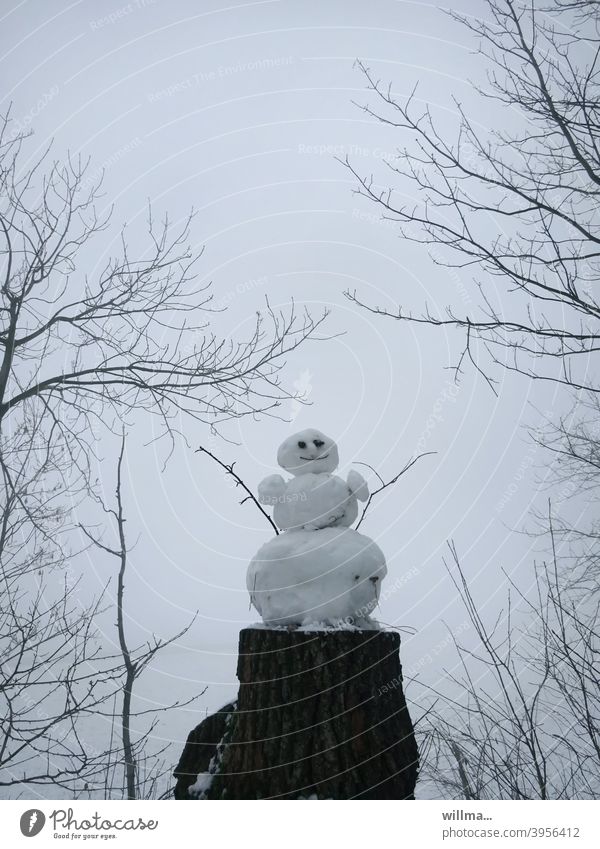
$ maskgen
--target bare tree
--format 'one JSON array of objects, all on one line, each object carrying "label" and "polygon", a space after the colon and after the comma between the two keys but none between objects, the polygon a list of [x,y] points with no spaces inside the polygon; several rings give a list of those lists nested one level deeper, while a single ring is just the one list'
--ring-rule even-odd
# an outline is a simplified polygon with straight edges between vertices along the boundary
[{"label": "bare tree", "polygon": [[547,421],[544,426],[537,428],[532,438],[552,457],[553,462],[544,464],[545,486],[552,495],[552,516],[535,510],[534,514],[539,529],[537,533],[546,534],[551,530],[553,539],[557,548],[561,579],[564,586],[588,599],[598,596],[600,569],[600,524],[597,517],[600,491],[600,398],[596,393],[580,393],[568,413],[558,416],[556,421]]},{"label": "bare tree", "polygon": [[[494,105],[497,124],[486,132],[455,98],[456,130],[441,125],[431,108],[420,106],[416,88],[406,97],[398,95],[364,63],[357,63],[375,100],[362,108],[399,139],[397,154],[385,176],[364,176],[347,160],[361,195],[372,201],[408,241],[427,245],[435,265],[460,270],[461,280],[472,274],[474,308],[426,306],[419,315],[400,307],[393,311],[363,301],[357,292],[346,292],[348,298],[372,312],[400,321],[459,328],[464,334],[464,345],[456,366],[458,375],[469,362],[494,387],[494,364],[537,380],[551,380],[575,390],[573,411],[535,439],[553,452],[556,462],[552,485],[596,500],[598,463],[597,402],[600,386],[593,368],[600,341],[600,298],[596,289],[600,268],[600,109],[600,5],[594,0],[487,0],[481,18],[448,13],[471,33],[488,68],[487,85],[475,87],[483,105]],[[464,798],[598,798],[600,683],[597,671],[598,641],[597,568],[598,527],[577,527],[551,510],[544,520],[551,542],[550,561],[537,569],[534,599],[519,593],[496,623],[484,623],[452,548],[454,579],[479,642],[478,650],[456,644],[459,673],[449,673],[453,692],[431,694],[437,705],[427,717],[430,745],[429,773],[440,792]],[[417,201],[405,203],[401,195],[410,193]]]},{"label": "bare tree", "polygon": [[96,618],[105,602],[102,596],[86,605],[79,604],[79,578],[68,568],[64,540],[70,524],[69,512],[63,505],[64,480],[68,478],[74,500],[82,483],[74,478],[68,457],[49,447],[46,432],[34,410],[28,409],[21,426],[4,441],[0,461],[0,787],[6,788],[23,784],[37,785],[50,784],[70,792],[101,780],[107,753],[98,751],[87,744],[81,730],[89,717],[102,709],[113,691],[112,680],[119,672],[120,659],[104,652],[96,632]]},{"label": "bare tree", "polygon": [[599,642],[597,607],[584,613],[577,598],[573,598],[560,580],[556,554],[537,570],[533,595],[525,595],[513,586],[518,604],[509,596],[507,608],[492,625],[484,621],[463,573],[455,548],[451,546],[452,576],[478,640],[474,648],[455,642],[457,661],[455,670],[447,670],[444,677],[453,684],[452,693],[424,688],[433,704],[419,730],[430,739],[429,758],[422,772],[444,797],[479,799],[554,799],[597,798],[600,790],[600,676],[597,665]]},{"label": "bare tree", "polygon": [[595,25],[600,14],[600,2],[597,0],[555,0],[556,8],[567,11],[573,11],[578,21],[590,22]]},{"label": "bare tree", "polygon": [[[157,751],[150,752],[147,747],[148,741],[157,724],[158,714],[190,704],[198,698],[205,690],[184,702],[176,701],[168,705],[135,712],[132,706],[135,686],[142,674],[160,650],[174,643],[188,632],[194,620],[168,639],[154,637],[147,644],[131,649],[125,626],[126,612],[125,581],[130,549],[127,542],[122,473],[126,446],[126,436],[123,432],[117,466],[114,508],[102,504],[103,509],[111,518],[117,538],[117,546],[113,547],[96,538],[84,525],[80,526],[85,535],[101,550],[118,560],[116,599],[116,610],[118,641],[122,659],[122,669],[119,678],[121,704],[120,725],[122,748],[118,750],[120,757],[114,757],[115,747],[111,744],[107,749],[107,765],[112,766],[113,776],[110,790],[119,789],[120,783],[114,775],[118,766],[122,766],[123,794],[128,800],[153,796],[160,779],[171,772],[170,767],[161,772],[159,766],[160,758],[169,746],[164,746]],[[150,726],[134,740],[132,736],[132,720],[149,717],[151,721]],[[143,760],[148,775],[142,777],[140,767]]]},{"label": "bare tree", "polygon": [[293,306],[286,314],[267,307],[264,315],[259,314],[247,340],[219,339],[210,329],[211,296],[208,285],[195,282],[198,258],[187,245],[191,216],[175,231],[166,217],[159,226],[148,211],[148,250],[140,259],[131,257],[123,229],[119,256],[110,258],[93,278],[77,267],[94,237],[109,226],[111,212],[99,218],[95,205],[99,195],[99,185],[88,186],[87,165],[79,160],[48,164],[48,150],[30,166],[25,157],[23,134],[12,138],[8,117],[0,125],[0,235],[3,239],[0,296],[0,423],[26,400],[34,398],[65,439],[84,438],[97,416],[105,423],[109,409],[118,415],[129,409],[144,409],[160,416],[165,423],[180,410],[212,425],[224,419],[273,410],[289,394],[280,386],[278,374],[285,356],[304,340],[314,336],[324,317],[314,321],[306,312],[299,320]]},{"label": "bare tree", "polygon": [[[122,548],[114,551],[95,539],[86,527],[79,528],[99,546],[119,558],[116,599],[119,645],[115,648],[103,629],[114,603],[106,585],[95,599],[88,584],[76,568],[78,552],[71,547],[76,535],[74,508],[80,499],[91,496],[87,480],[72,466],[69,453],[54,446],[34,409],[29,410],[24,424],[4,442],[0,462],[0,787],[7,789],[47,785],[69,794],[111,798],[123,794],[123,766],[125,762],[129,798],[149,797],[159,792],[171,768],[160,760],[169,746],[153,747],[148,743],[163,712],[190,704],[194,698],[143,710],[134,710],[130,704],[134,685],[160,649],[181,637],[189,625],[168,640],[156,639],[130,650],[125,635],[125,570],[127,561],[119,470],[116,510],[106,510],[116,521]],[[115,704],[121,698],[121,740],[113,733]],[[129,729],[133,721],[139,730],[133,740]]]},{"label": "bare tree", "polygon": [[274,412],[289,394],[279,381],[286,355],[308,338],[315,338],[325,315],[314,321],[308,313],[298,315],[294,305],[283,311],[265,307],[245,340],[222,339],[211,328],[211,297],[208,285],[197,281],[198,256],[187,246],[192,215],[174,229],[166,217],[158,226],[148,210],[148,248],[139,258],[132,255],[123,229],[118,255],[107,260],[94,275],[85,271],[98,236],[110,226],[111,211],[99,216],[100,184],[88,178],[88,163],[67,157],[65,162],[52,161],[49,148],[36,158],[28,150],[28,137],[12,133],[9,115],[0,120],[0,463],[2,492],[0,496],[0,593],[1,705],[0,784],[53,783],[73,793],[105,784],[107,756],[118,758],[119,748],[92,752],[79,731],[92,714],[110,716],[110,703],[119,687],[125,662],[125,681],[131,685],[158,647],[152,646],[131,653],[123,639],[120,655],[107,655],[96,627],[103,598],[83,608],[75,600],[76,506],[95,492],[90,466],[102,428],[113,429],[130,411],[155,414],[172,437],[176,416],[184,413],[214,428],[224,419]]},{"label": "bare tree", "polygon": [[[346,292],[349,299],[372,311],[398,320],[463,329],[466,342],[456,370],[469,362],[494,384],[476,343],[481,342],[494,362],[535,379],[547,379],[600,392],[588,361],[599,348],[600,299],[596,286],[600,269],[600,110],[600,6],[592,0],[547,0],[540,5],[522,0],[487,0],[485,19],[449,12],[477,38],[480,52],[489,66],[487,89],[476,88],[484,104],[497,103],[498,127],[483,133],[456,99],[457,132],[442,130],[429,107],[419,108],[415,89],[408,97],[399,96],[364,63],[357,63],[375,97],[375,105],[362,105],[366,113],[390,128],[399,138],[398,155],[387,163],[391,176],[364,176],[347,159],[346,164],[358,181],[358,192],[380,207],[383,217],[396,222],[404,239],[429,245],[434,264],[472,271],[478,304],[470,314],[451,307],[444,311],[427,306],[419,316],[399,307],[396,312],[363,302],[357,292]],[[414,204],[401,202],[400,193],[409,191],[418,198]]]}]

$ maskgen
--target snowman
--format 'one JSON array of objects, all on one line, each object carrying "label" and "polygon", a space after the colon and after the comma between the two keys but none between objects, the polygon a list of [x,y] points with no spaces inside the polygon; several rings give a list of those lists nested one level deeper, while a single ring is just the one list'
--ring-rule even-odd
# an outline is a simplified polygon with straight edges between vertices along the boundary
[{"label": "snowman", "polygon": [[369,495],[368,484],[358,472],[351,470],[345,480],[333,474],[339,463],[338,449],[335,442],[318,430],[308,429],[295,434],[284,441],[279,448],[277,456],[278,464],[294,477],[286,482],[280,474],[267,476],[258,486],[259,502],[274,506],[273,518],[280,530],[313,530],[341,526],[349,527],[356,519],[358,514],[358,501],[365,502]]},{"label": "snowman", "polygon": [[333,474],[339,461],[336,443],[318,430],[310,429],[293,435],[284,441],[277,453],[278,464],[293,476],[287,482],[278,474],[264,478],[258,489],[260,503],[274,506],[274,521],[283,532],[266,542],[252,559],[247,572],[247,586],[251,601],[268,627],[341,628],[377,629],[378,625],[370,616],[378,603],[382,582],[387,572],[384,554],[373,540],[350,527],[358,515],[358,500],[365,501],[369,498],[368,485],[360,474],[352,470],[345,481]]}]

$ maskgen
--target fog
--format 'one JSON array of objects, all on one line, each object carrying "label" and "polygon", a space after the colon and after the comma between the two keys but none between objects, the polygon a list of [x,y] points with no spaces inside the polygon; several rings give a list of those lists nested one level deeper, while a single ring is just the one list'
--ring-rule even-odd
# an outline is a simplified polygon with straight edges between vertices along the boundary
[{"label": "fog", "polygon": [[[309,341],[288,357],[281,380],[305,395],[306,405],[289,400],[271,415],[223,423],[216,437],[205,424],[181,416],[174,451],[166,440],[154,441],[161,423],[146,416],[132,417],[128,440],[125,488],[129,540],[135,541],[126,589],[131,642],[172,634],[198,614],[186,636],[157,659],[142,681],[138,706],[161,704],[207,688],[195,708],[162,717],[158,735],[174,742],[174,763],[189,729],[234,693],[238,630],[259,618],[250,608],[244,578],[249,559],[273,531],[250,502],[240,506],[241,495],[209,458],[194,451],[201,444],[231,463],[253,489],[265,474],[275,473],[277,446],[293,431],[315,426],[338,440],[342,474],[358,461],[370,464],[387,480],[418,452],[433,452],[377,498],[363,527],[386,553],[389,571],[377,619],[403,630],[402,658],[406,675],[437,687],[456,663],[451,635],[468,642],[475,639],[444,563],[448,540],[453,539],[483,617],[493,622],[505,604],[509,575],[526,593],[533,584],[533,560],[544,544],[526,534],[532,505],[543,506],[549,494],[540,487],[549,463],[525,431],[569,403],[551,384],[537,384],[496,369],[497,398],[474,368],[466,366],[458,383],[453,370],[465,342],[457,331],[398,323],[360,308],[343,294],[349,290],[370,306],[442,312],[448,304],[468,312],[476,301],[471,269],[449,271],[433,262],[425,247],[400,240],[396,228],[355,192],[356,182],[341,161],[347,155],[360,173],[386,179],[400,138],[359,109],[370,97],[354,59],[360,58],[403,97],[418,83],[417,99],[451,130],[456,122],[455,95],[483,131],[493,123],[495,106],[484,112],[471,82],[485,83],[485,68],[468,35],[435,4],[403,2],[294,2],[271,0],[233,5],[142,0],[122,5],[58,1],[52,4],[5,4],[1,21],[3,109],[11,102],[15,125],[35,132],[28,145],[32,160],[53,138],[53,154],[90,156],[90,175],[104,174],[102,207],[114,207],[111,227],[86,250],[84,271],[91,279],[118,245],[120,226],[127,223],[131,253],[145,251],[144,222],[149,200],[157,220],[166,211],[176,227],[193,206],[193,249],[205,249],[198,266],[199,282],[211,282],[217,312],[208,316],[215,332],[238,339],[251,332],[257,310],[290,306],[315,314],[332,310],[318,341]],[[96,593],[115,572],[115,563],[99,551],[90,551],[77,561],[85,576],[83,595]],[[113,494],[117,441],[99,430],[99,474],[107,500]],[[483,12],[481,0],[462,0],[458,7],[472,15]],[[418,716],[421,692],[413,682],[406,691]],[[106,614],[105,640],[116,640],[111,613]],[[84,518],[101,520],[89,507]]]}]

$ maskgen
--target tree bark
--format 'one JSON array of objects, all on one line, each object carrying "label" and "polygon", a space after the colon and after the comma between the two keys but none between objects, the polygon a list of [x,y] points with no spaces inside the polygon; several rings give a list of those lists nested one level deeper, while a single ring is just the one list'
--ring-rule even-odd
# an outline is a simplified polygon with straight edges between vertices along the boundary
[{"label": "tree bark", "polygon": [[[240,685],[235,711],[224,709],[216,715],[223,733],[209,751],[202,748],[202,762],[195,758],[191,739],[194,734],[206,737],[216,718],[210,717],[192,732],[176,773],[179,780],[175,798],[193,798],[186,790],[200,772],[215,772],[203,793],[197,798],[222,799],[310,798],[413,799],[418,767],[418,753],[413,727],[403,695],[398,633],[386,631],[360,631],[304,632],[252,628],[241,630],[237,673]],[[205,766],[212,759],[210,770]]]},{"label": "tree bark", "polygon": [[225,735],[228,719],[235,708],[235,703],[229,703],[214,714],[208,716],[196,727],[189,734],[179,762],[174,772],[176,783],[174,790],[174,799],[189,800],[196,798],[188,792],[189,788],[196,780],[199,774],[209,772],[211,762],[217,753],[217,747]]}]

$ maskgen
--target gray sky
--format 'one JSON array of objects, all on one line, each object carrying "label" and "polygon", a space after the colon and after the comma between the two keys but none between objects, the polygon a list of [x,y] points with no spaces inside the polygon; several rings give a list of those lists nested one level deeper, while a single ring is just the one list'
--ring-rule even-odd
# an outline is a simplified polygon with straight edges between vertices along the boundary
[{"label": "gray sky", "polygon": [[[193,206],[197,211],[192,231],[195,248],[206,247],[199,267],[201,280],[212,280],[215,302],[230,308],[214,320],[219,332],[244,336],[267,295],[274,306],[295,302],[317,313],[326,305],[333,307],[326,331],[343,336],[303,346],[289,359],[285,379],[307,391],[312,407],[281,409],[293,422],[246,420],[223,428],[224,436],[240,444],[210,443],[254,488],[263,476],[276,471],[276,447],[290,432],[313,425],[338,439],[342,472],[354,461],[369,462],[388,478],[421,447],[435,452],[378,500],[363,531],[374,537],[388,557],[387,597],[378,615],[384,622],[417,629],[402,648],[404,665],[435,684],[454,658],[443,622],[469,642],[464,614],[441,561],[447,540],[453,537],[484,614],[494,618],[506,595],[503,567],[526,587],[531,583],[530,539],[511,530],[523,526],[536,491],[535,468],[544,459],[531,448],[521,424],[537,422],[533,407],[546,411],[559,404],[552,388],[501,375],[498,398],[470,371],[456,389],[449,366],[457,361],[461,340],[456,333],[399,324],[370,315],[345,299],[342,291],[355,288],[363,301],[389,307],[399,302],[418,311],[426,301],[440,311],[450,302],[468,311],[469,273],[456,277],[432,263],[424,249],[400,241],[393,228],[378,221],[379,212],[353,193],[352,177],[333,157],[347,153],[364,173],[385,174],[384,160],[394,155],[397,138],[351,103],[367,99],[363,79],[352,63],[359,56],[404,95],[419,81],[419,96],[451,130],[456,118],[451,95],[477,108],[475,116],[484,130],[494,119],[475,102],[470,79],[483,80],[482,66],[465,31],[449,21],[435,4],[403,2],[292,2],[285,0],[233,4],[151,0],[128,3],[56,2],[3,3],[1,64],[5,108],[12,99],[14,119],[35,130],[32,155],[53,136],[57,155],[67,150],[91,157],[91,174],[105,167],[105,203],[115,205],[114,227],[98,238],[86,272],[92,275],[110,253],[123,221],[131,227],[130,245],[143,251],[142,225],[149,197],[157,216],[166,210],[176,223]],[[239,628],[258,619],[249,609],[244,576],[249,560],[271,531],[251,505],[237,506],[238,497],[215,466],[180,443],[164,474],[161,470],[166,448],[148,443],[155,423],[145,421],[129,440],[127,493],[130,537],[140,534],[128,587],[132,630],[140,636],[176,631],[198,609],[198,620],[185,639],[185,649],[172,650],[146,684],[149,697],[177,697],[204,682],[212,684],[202,704],[214,709],[231,693]],[[88,587],[98,589],[115,565],[96,553],[84,563]],[[196,422],[181,423],[191,447],[208,443],[208,434]],[[101,475],[112,490],[114,444],[106,440]],[[484,12],[483,0],[461,0],[459,7],[473,15]]]}]

